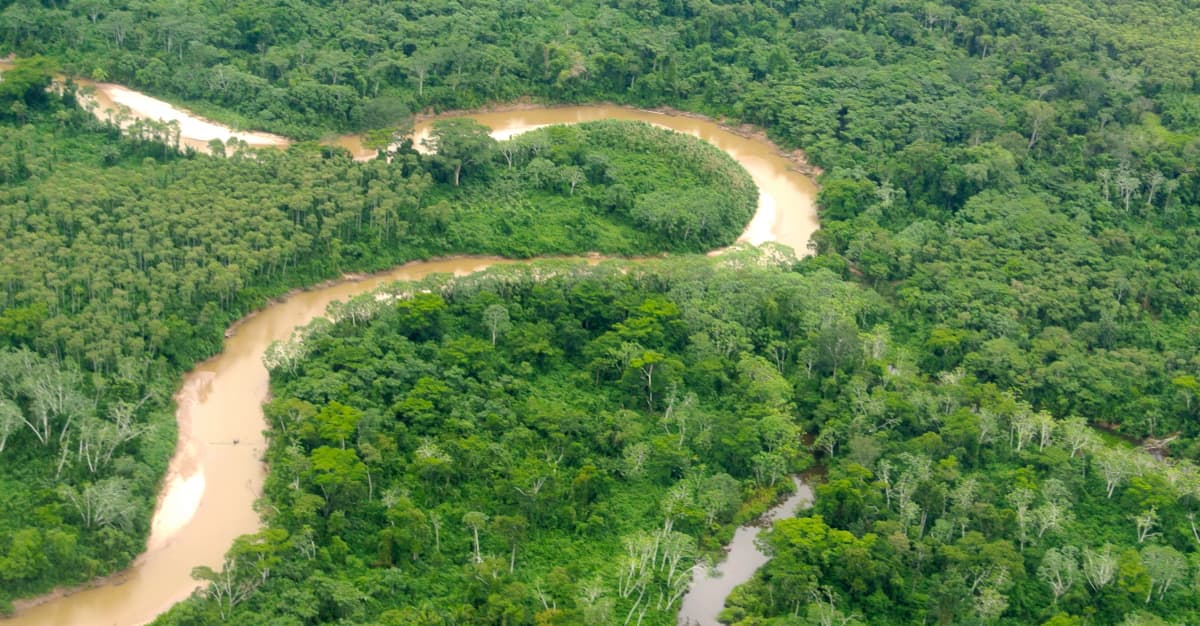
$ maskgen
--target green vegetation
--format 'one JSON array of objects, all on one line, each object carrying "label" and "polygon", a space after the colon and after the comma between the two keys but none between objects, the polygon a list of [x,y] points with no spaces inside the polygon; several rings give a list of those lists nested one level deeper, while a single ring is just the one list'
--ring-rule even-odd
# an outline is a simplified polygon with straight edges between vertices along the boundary
[{"label": "green vegetation", "polygon": [[[793,422],[812,433],[831,474],[811,518],[784,522],[768,540],[777,560],[736,596],[727,618],[743,624],[837,623],[850,614],[867,623],[1150,624],[1195,622],[1196,541],[1193,461],[1200,456],[1200,315],[1200,183],[1194,167],[1200,152],[1200,11],[1187,2],[1043,0],[806,2],[365,3],[40,3],[18,0],[0,12],[2,44],[25,57],[42,52],[71,73],[119,80],[198,105],[204,112],[308,139],[347,128],[391,128],[410,110],[460,108],[530,96],[557,101],[608,100],[669,105],[759,125],[784,146],[803,148],[823,170],[818,256],[800,265],[802,273],[824,268],[879,295],[878,312],[799,339],[773,366],[795,389]],[[87,157],[77,171],[100,180],[103,162],[151,174],[142,186],[95,190],[119,199],[169,185],[173,171],[195,166],[143,141],[92,147],[71,128],[72,114],[38,119],[44,72],[0,92],[0,115],[31,128],[6,128],[4,184],[24,186],[37,165]],[[368,614],[384,606],[354,594],[337,572],[377,574],[361,556],[377,527],[328,530],[337,512],[321,497],[313,532],[330,536],[331,560],[344,553],[310,619],[337,619],[339,605]],[[288,155],[230,161],[216,185],[281,159],[328,182],[300,189],[319,198],[388,165],[351,166],[336,154],[300,149]],[[470,132],[438,159],[400,158],[400,181],[428,173],[443,196],[475,207]],[[310,281],[340,268],[406,257],[339,222],[347,240],[302,257],[320,268],[289,268],[288,283]],[[51,312],[20,301],[3,303],[0,325],[18,347],[61,336],[79,311],[68,305],[89,292],[61,289],[65,322],[45,324]],[[692,197],[667,191],[625,204],[632,247],[642,225],[692,235]],[[212,317],[179,318],[216,338],[222,322],[278,287],[266,266],[238,264],[253,279],[215,299]],[[1136,437],[1179,433],[1167,464],[1093,444],[1080,419]],[[461,225],[486,212],[456,208],[462,215],[440,211],[404,220],[447,246],[453,229],[472,243],[485,231]],[[430,621],[449,617],[449,606],[488,607],[462,585],[435,597]],[[55,197],[48,192],[25,222],[63,229],[70,244],[77,225],[46,218]],[[607,225],[577,233],[574,220],[562,222],[558,241],[608,240]],[[570,203],[573,164],[549,159],[557,174],[546,179]],[[238,546],[233,556],[270,544],[287,563],[297,534]],[[482,549],[498,555],[508,548],[496,530],[480,525]],[[493,333],[448,327],[445,345]],[[29,544],[24,536],[0,545],[16,564]],[[333,467],[347,456],[327,438],[321,462]],[[541,570],[532,568],[494,579],[525,586]],[[180,607],[181,614],[204,615],[221,610],[212,601]],[[195,261],[225,268],[230,260],[207,248]],[[769,322],[746,324],[756,354]],[[506,503],[495,498],[466,510],[491,515]],[[534,320],[500,294],[510,320]],[[548,242],[534,238],[509,252],[530,255]],[[496,324],[496,353],[512,363],[509,346]],[[496,157],[486,180],[501,181],[508,163]],[[208,344],[173,357],[181,364],[216,347]],[[30,257],[40,263],[66,246],[51,244]],[[296,577],[285,572],[263,584],[264,593]],[[126,340],[124,331],[103,333],[100,346]],[[265,606],[287,602],[269,594],[245,600]],[[457,525],[460,557],[466,555],[466,525]],[[549,168],[530,158],[531,182]],[[596,397],[616,393],[594,381]],[[102,250],[134,245],[99,241]],[[300,489],[320,491],[310,475]],[[563,611],[580,608],[564,595]]]},{"label": "green vegetation", "polygon": [[[794,391],[777,367],[795,370],[791,350],[813,343],[800,357],[823,362],[821,333],[877,311],[874,297],[824,271],[808,276],[762,267],[766,262],[753,251],[727,254],[716,266],[704,257],[659,262],[587,264],[563,262],[500,268],[464,279],[435,278],[391,287],[353,299],[354,314],[334,324],[322,319],[303,332],[303,341],[270,352],[275,400],[266,407],[270,430],[267,528],[228,554],[223,574],[196,572],[202,579],[217,578],[204,599],[179,606],[162,621],[180,624],[219,622],[424,624],[475,623],[610,624],[641,620],[643,624],[672,624],[696,558],[715,555],[732,534],[732,523],[744,522],[811,460],[794,418]],[[230,596],[227,588],[255,588],[253,595]],[[750,497],[761,503],[755,511],[738,506]]]},{"label": "green vegetation", "polygon": [[[69,71],[85,76],[96,73],[209,107],[227,107],[259,127],[315,138],[331,131],[390,123],[407,109],[470,107],[532,95],[559,101],[613,100],[643,104],[668,104],[757,124],[786,146],[801,147],[825,170],[821,251],[848,262],[907,314],[901,335],[932,357],[924,370],[1007,368],[986,374],[1054,413],[1120,423],[1132,434],[1195,430],[1195,394],[1171,381],[1196,374],[1195,334],[1200,252],[1193,210],[1200,188],[1194,169],[1200,125],[1200,96],[1195,68],[1200,13],[1183,3],[1043,1],[807,3],[498,3],[254,3],[249,5],[79,2],[63,7],[22,0],[3,9],[5,42],[19,54],[50,53]],[[1064,329],[1072,338],[1050,362],[1021,358],[1041,334]]]},{"label": "green vegetation", "polygon": [[[988,383],[958,373],[927,382],[911,377],[914,365],[893,365],[897,350],[884,359],[858,371],[820,411],[828,411],[816,443],[830,464],[826,483],[818,486],[811,516],[777,523],[764,539],[774,558],[732,596],[723,617],[734,624],[899,623],[1014,624],[1191,624],[1200,613],[1194,578],[1200,538],[1194,517],[1200,496],[1200,474],[1191,462],[1166,464],[1141,451],[1107,444],[1081,417],[1058,420]],[[1138,612],[1161,616],[1168,621],[1138,621]]]},{"label": "green vegetation", "polygon": [[841,281],[810,259],[790,272],[749,250],[714,261],[703,258],[594,267],[565,263],[500,268],[462,279],[436,277],[357,297],[266,356],[274,379],[265,530],[229,552],[222,575],[202,569],[196,576],[216,584],[161,619],[166,625],[253,619],[268,623],[620,623],[630,615],[649,624],[673,624],[678,580],[670,572],[729,539],[729,525],[751,518],[744,505],[805,464],[801,432],[818,432],[812,446],[830,467],[809,516],[777,522],[764,541],[775,558],[733,595],[722,618],[733,624],[914,623],[1136,623],[1139,610],[1187,624],[1200,610],[1194,590],[1200,474],[1192,463],[1165,464],[1126,446],[1111,446],[1081,418],[1057,419],[991,383],[954,371],[929,380],[891,331],[894,315],[874,293]]},{"label": "green vegetation", "polygon": [[758,192],[748,174],[717,148],[688,136],[637,123],[606,121],[539,129],[498,144],[484,135],[478,146],[451,147],[438,137],[468,134],[460,125],[479,126],[467,119],[435,121],[432,146],[440,151],[429,167],[444,182],[425,202],[425,209],[445,230],[440,249],[422,250],[423,256],[454,251],[489,251],[511,257],[596,251],[627,255],[657,251],[699,252],[729,244],[745,227],[755,210]]},{"label": "green vegetation", "polygon": [[[477,146],[457,188],[447,178],[447,153],[424,157],[409,150],[359,165],[337,150],[310,146],[250,155],[235,147],[228,159],[176,153],[156,139],[170,138],[171,129],[144,123],[127,139],[64,100],[46,97],[47,69],[39,63],[42,78],[16,93],[13,102],[25,103],[23,126],[0,126],[0,222],[5,244],[0,251],[0,569],[0,602],[111,572],[127,564],[143,549],[156,490],[176,439],[171,399],[180,373],[218,350],[227,324],[290,288],[353,271],[379,270],[412,259],[457,253],[507,254],[648,254],[666,250],[701,251],[732,242],[752,213],[757,193],[747,174],[724,154],[697,140],[640,124],[605,122],[539,131],[514,142]],[[671,188],[710,199],[712,212],[685,233],[673,207],[660,213],[644,200]],[[441,131],[446,138],[465,131],[451,127]]]}]

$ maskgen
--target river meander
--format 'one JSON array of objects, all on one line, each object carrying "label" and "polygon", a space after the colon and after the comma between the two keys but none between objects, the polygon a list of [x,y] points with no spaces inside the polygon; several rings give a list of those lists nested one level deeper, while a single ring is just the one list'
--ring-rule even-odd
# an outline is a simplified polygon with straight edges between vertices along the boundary
[{"label": "river meander", "polygon": [[[146,623],[199,587],[189,574],[197,565],[220,566],[225,552],[237,536],[257,531],[261,522],[252,505],[260,493],[266,469],[261,460],[265,447],[262,405],[268,394],[268,373],[261,361],[265,350],[274,341],[287,339],[294,329],[324,314],[327,305],[397,280],[416,280],[437,271],[462,275],[512,261],[485,257],[461,257],[410,263],[364,279],[350,279],[290,295],[239,322],[220,354],[199,364],[185,376],[177,397],[178,447],[167,471],[146,550],[128,570],[107,578],[92,588],[68,594],[55,594],[18,604],[18,614],[5,625],[121,625]],[[468,115],[493,129],[496,137],[503,138],[546,125],[605,119],[639,120],[694,135],[726,151],[748,171],[760,189],[758,211],[739,240],[755,245],[770,242],[785,244],[803,254],[818,225],[815,206],[816,187],[774,145],[758,136],[743,136],[707,119],[607,105],[528,108]],[[269,134],[237,132],[121,86],[104,83],[86,83],[94,87],[98,116],[117,105],[127,106],[132,116],[179,121],[182,143],[205,150],[210,139],[236,137],[257,146],[286,146],[287,139]],[[355,136],[334,139],[361,159],[372,156]],[[416,136],[428,133],[430,119],[417,123]]]}]

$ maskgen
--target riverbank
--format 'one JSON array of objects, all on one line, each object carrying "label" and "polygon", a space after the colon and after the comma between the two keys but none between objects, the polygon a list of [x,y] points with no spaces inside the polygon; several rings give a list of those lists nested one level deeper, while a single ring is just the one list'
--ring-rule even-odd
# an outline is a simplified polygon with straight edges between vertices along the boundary
[{"label": "riverbank", "polygon": [[678,626],[720,626],[718,618],[730,593],[738,586],[750,580],[770,558],[757,546],[757,538],[762,531],[770,528],[775,521],[794,516],[798,511],[812,506],[814,494],[810,478],[806,479],[807,474],[791,476],[796,490],[782,502],[774,506],[762,515],[738,528],[726,549],[720,562],[709,567],[699,566],[694,567],[692,582],[682,601],[678,618]]},{"label": "riverbank", "polygon": [[[86,585],[22,601],[22,610],[12,624],[89,624],[98,622],[143,623],[191,593],[199,585],[189,576],[193,565],[220,566],[224,552],[237,536],[257,530],[260,521],[253,508],[265,471],[261,463],[263,420],[261,404],[268,394],[268,376],[261,359],[268,345],[289,338],[294,328],[324,314],[329,302],[347,299],[393,280],[417,280],[432,272],[467,274],[495,264],[521,262],[490,257],[453,257],[408,263],[374,275],[353,274],[305,288],[295,289],[232,324],[222,353],[197,365],[185,378],[177,397],[178,444],[160,494],[147,549],[128,570]],[[524,109],[518,114],[492,113],[493,121],[509,135],[551,123],[568,123],[581,118],[631,117],[704,138],[727,152],[747,169],[761,192],[758,210],[742,239],[750,243],[779,242],[802,251],[816,224],[814,184],[798,175],[773,147],[735,134],[711,122],[612,106],[608,107],[556,107],[552,110]]]},{"label": "riverbank", "polygon": [[[266,147],[283,148],[296,142],[291,138],[273,133],[227,125],[214,116],[193,112],[194,103],[158,99],[115,83],[99,82],[81,77],[70,77],[81,86],[94,88],[98,95],[91,96],[100,108],[96,112],[98,116],[107,108],[115,109],[124,105],[135,116],[180,124],[181,138],[187,145],[202,152],[208,153],[208,142],[215,138],[225,141],[236,138],[258,148]],[[648,108],[603,101],[584,106],[613,107],[711,123],[731,134],[770,146],[777,156],[787,160],[796,173],[815,178],[824,173],[822,169],[810,163],[806,154],[800,149],[786,150],[768,136],[762,128],[723,117],[718,118],[665,105]],[[490,114],[577,108],[577,104],[540,102],[527,98],[507,102],[492,103],[476,109],[424,110],[415,115],[415,126],[426,126],[436,120]],[[364,132],[325,136],[320,143],[348,147],[357,159],[373,158],[376,151],[364,149],[361,144]],[[0,72],[15,61],[14,54],[0,60]]]},{"label": "riverbank", "polygon": [[[308,586],[315,576],[345,580],[370,579],[391,565],[403,570],[396,580],[414,592],[374,596],[364,619],[377,619],[381,611],[428,605],[444,612],[455,589],[471,589],[472,569],[458,566],[472,539],[456,521],[472,510],[501,521],[513,515],[527,515],[528,531],[515,547],[503,544],[492,525],[481,528],[483,546],[520,579],[541,580],[560,565],[578,582],[600,577],[618,604],[615,623],[630,613],[658,626],[675,623],[695,549],[720,553],[739,523],[756,518],[779,502],[772,495],[795,490],[789,477],[757,473],[759,488],[749,488],[750,472],[739,463],[746,456],[716,445],[701,468],[694,452],[707,447],[707,437],[692,427],[706,424],[719,431],[748,423],[735,412],[710,412],[712,406],[737,406],[756,416],[763,400],[738,388],[720,392],[702,383],[687,386],[703,396],[686,400],[687,415],[708,416],[706,422],[668,421],[668,435],[662,436],[662,412],[673,401],[617,382],[621,371],[600,364],[598,376],[588,365],[588,356],[626,326],[617,312],[594,303],[609,301],[609,294],[630,294],[629,302],[667,300],[685,311],[707,304],[722,319],[754,319],[782,293],[792,293],[789,307],[817,310],[837,306],[853,288],[824,273],[806,277],[781,266],[755,271],[755,250],[733,255],[750,261],[707,263],[692,256],[645,264],[621,263],[629,272],[589,268],[581,263],[517,266],[448,282],[384,287],[383,297],[428,289],[445,297],[424,296],[395,310],[368,294],[337,325],[320,324],[294,349],[271,378],[275,397],[268,497],[282,514],[267,516],[271,529],[296,534],[306,522],[289,515],[299,494],[293,486],[299,424],[282,418],[295,401],[313,402],[307,392],[326,371],[343,371],[346,385],[332,399],[367,413],[399,412],[396,420],[385,420],[374,437],[397,441],[399,449],[379,462],[409,458],[423,441],[447,451],[454,465],[448,487],[420,478],[421,466],[399,465],[394,473],[374,475],[375,502],[370,501],[371,481],[364,479],[359,497],[332,503],[359,533],[342,533],[355,562],[320,563],[320,574],[289,568],[296,575],[247,601],[242,616],[288,615],[279,592]],[[441,346],[476,341],[487,354],[462,360],[469,380],[432,375],[446,384],[433,399],[436,410],[389,409],[398,399],[426,392],[410,378],[398,379],[396,391],[384,391],[340,365],[343,345],[373,350],[399,336],[411,336],[418,354],[382,356],[374,367],[382,374],[402,367],[415,372],[427,360],[446,358]],[[577,441],[558,467],[558,475],[571,478],[584,466],[613,468],[604,488],[586,502],[561,497],[565,483],[546,484],[544,507],[494,494],[528,487],[546,453],[542,441]],[[637,536],[685,548],[679,568],[631,588],[638,575],[618,585],[612,566],[625,556],[626,540]],[[399,505],[444,518],[440,557],[430,534],[422,544],[404,543],[379,551],[374,531],[387,528]],[[480,303],[495,303],[496,294],[510,308],[512,331],[501,330],[495,347],[478,324]],[[622,461],[653,440],[695,477],[680,481],[656,457],[640,470]],[[775,449],[799,466],[807,455],[797,431],[780,424]],[[190,601],[167,617],[167,623],[185,623],[200,611],[214,611],[213,603]],[[411,483],[411,496],[400,505],[381,503],[378,495]],[[562,357],[526,365],[530,345],[544,345]],[[670,357],[690,370],[697,352],[673,342]],[[580,623],[582,607],[568,604],[575,592],[558,595],[567,622]],[[479,375],[497,381],[516,371],[524,372],[513,387],[476,386]],[[515,588],[498,594],[511,605],[543,606]],[[663,505],[666,492],[697,500],[674,513]],[[477,402],[474,389],[491,389],[488,412],[463,411]],[[494,612],[477,604],[458,619],[470,623]],[[818,285],[836,287],[825,299],[799,296]],[[724,493],[720,509],[699,510],[707,495]],[[434,320],[449,333],[412,335]],[[546,338],[546,344],[520,330],[535,325]],[[557,437],[558,428],[586,430],[564,440]],[[334,531],[320,530],[315,545],[327,545]],[[646,336],[647,351],[671,340]],[[506,433],[527,431],[532,439],[513,441]],[[371,444],[360,438],[353,443],[360,456]],[[316,445],[300,441],[302,454],[315,454]],[[609,443],[616,432],[630,433],[618,446]],[[555,302],[562,315],[543,312],[547,302]],[[746,365],[745,357],[732,356],[722,363]],[[605,318],[588,327],[577,323],[601,315]],[[289,554],[289,564],[301,565],[305,557]],[[548,317],[559,321],[553,326],[531,321]],[[301,489],[317,489],[302,476]]]},{"label": "riverbank", "polygon": [[[638,107],[606,101],[594,102],[593,106],[609,106],[681,118],[692,119],[711,123],[728,132],[743,138],[770,145],[778,156],[787,160],[791,163],[795,172],[814,178],[824,173],[823,169],[810,163],[807,154],[801,149],[786,150],[768,136],[764,129],[747,123],[737,123],[727,118],[715,118],[704,114],[688,111],[665,105],[654,107]],[[579,105],[563,103],[540,103],[527,98],[507,103],[494,103],[474,110],[463,110],[459,109],[436,112],[430,109],[418,113],[415,118],[416,123],[431,122],[436,120],[490,113],[506,113],[536,110],[568,109]],[[338,136],[333,136],[335,143]]]}]

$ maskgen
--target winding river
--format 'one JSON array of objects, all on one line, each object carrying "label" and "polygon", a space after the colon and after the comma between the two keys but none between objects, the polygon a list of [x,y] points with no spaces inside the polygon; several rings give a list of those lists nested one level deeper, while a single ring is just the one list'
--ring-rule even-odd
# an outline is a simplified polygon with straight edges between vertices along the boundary
[{"label": "winding river", "polygon": [[[258,530],[260,518],[251,506],[261,490],[266,469],[261,460],[265,445],[262,431],[266,428],[261,407],[268,393],[268,375],[261,358],[271,342],[288,338],[294,329],[324,314],[327,305],[395,280],[416,280],[436,271],[463,275],[512,260],[483,257],[462,257],[407,264],[365,279],[350,279],[291,295],[240,321],[220,354],[198,365],[185,376],[177,396],[178,446],[167,473],[154,517],[146,551],[125,571],[105,579],[94,587],[68,594],[58,593],[18,604],[17,615],[4,625],[122,625],[147,623],[199,587],[189,574],[196,565],[220,566],[225,552],[237,536]],[[606,119],[639,120],[699,137],[726,151],[750,173],[760,190],[758,210],[740,240],[756,245],[771,241],[787,245],[803,254],[817,225],[814,182],[793,169],[796,164],[759,136],[744,136],[705,119],[605,105],[591,106],[527,108],[470,115],[502,138],[547,125]],[[104,110],[125,105],[133,116],[179,121],[182,143],[205,150],[210,139],[235,137],[257,146],[283,146],[287,139],[269,134],[237,132],[118,85],[79,81],[95,88],[96,115],[106,117]],[[334,139],[361,159],[372,156],[355,136]],[[428,133],[429,119],[417,124],[416,135]]]}]

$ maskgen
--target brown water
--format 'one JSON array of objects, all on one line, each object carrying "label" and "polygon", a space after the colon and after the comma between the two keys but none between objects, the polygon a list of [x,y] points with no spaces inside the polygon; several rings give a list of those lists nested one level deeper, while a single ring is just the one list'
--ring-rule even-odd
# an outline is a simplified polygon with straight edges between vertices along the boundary
[{"label": "brown water", "polygon": [[[261,132],[237,131],[198,116],[168,103],[116,84],[76,78],[75,83],[81,87],[80,91],[84,96],[82,104],[101,120],[120,120],[125,115],[122,128],[139,118],[167,122],[178,122],[180,129],[180,144],[208,153],[208,144],[213,138],[226,142],[233,138],[243,141],[253,147],[286,146],[290,141],[285,137]],[[12,61],[5,59],[0,61],[0,73],[12,67]],[[56,80],[59,88],[64,79],[60,75]]]},{"label": "brown water", "polygon": [[89,97],[95,105],[94,113],[101,119],[113,119],[125,108],[135,117],[146,118],[166,122],[177,122],[180,126],[181,144],[208,153],[208,144],[213,138],[226,142],[235,138],[253,147],[272,147],[285,146],[289,143],[286,137],[260,132],[236,131],[146,95],[112,83],[98,83],[86,80],[76,80],[81,86],[94,88]]},{"label": "brown water", "polygon": [[[242,321],[221,352],[186,375],[177,398],[179,439],[158,503],[146,552],[126,571],[105,580],[96,587],[64,596],[55,594],[21,604],[17,616],[5,625],[72,625],[145,624],[199,587],[189,574],[196,565],[220,566],[225,552],[237,536],[257,531],[260,520],[251,505],[260,492],[266,469],[262,464],[264,420],[261,407],[268,391],[268,374],[261,361],[265,350],[273,341],[287,339],[294,329],[323,314],[329,302],[343,300],[394,280],[415,280],[434,272],[470,273],[498,263],[514,262],[493,258],[458,258],[408,264],[365,280],[344,282],[295,294]],[[817,224],[814,182],[791,169],[792,164],[765,140],[742,137],[710,121],[605,105],[521,110],[470,115],[504,137],[546,125],[604,119],[641,120],[703,138],[728,153],[748,171],[761,190],[758,210],[741,239],[757,246],[769,240],[790,246],[802,255]],[[259,145],[287,145],[284,138],[258,133],[237,133],[155,99],[112,84],[97,83],[95,98],[101,109],[122,103],[136,116],[179,120],[183,143],[205,150],[211,138],[259,137]],[[336,139],[362,159],[371,156],[354,136]],[[429,130],[427,121],[416,128],[418,138]]]},{"label": "brown water", "polygon": [[[741,136],[710,120],[610,105],[535,108],[469,114],[468,116],[492,128],[494,137],[502,139],[543,126],[609,119],[642,121],[701,138],[727,152],[747,170],[760,190],[758,210],[739,240],[756,246],[771,240],[791,246],[800,254],[806,254],[808,241],[819,226],[815,209],[816,186],[809,178],[792,169],[792,165],[773,144],[760,138]],[[91,88],[90,103],[96,116],[102,119],[114,119],[123,110],[131,119],[144,118],[179,123],[181,144],[203,152],[208,152],[208,142],[215,138],[226,142],[234,137],[255,147],[282,147],[290,144],[287,138],[269,133],[236,131],[159,100],[116,84],[75,79],[82,87]],[[346,148],[359,160],[375,157],[375,151],[365,148],[360,135],[347,135],[331,139],[328,143]],[[428,118],[415,125],[414,144],[419,147],[428,133],[433,120]],[[8,62],[0,61],[0,73],[12,65]]]},{"label": "brown water", "polygon": [[756,546],[756,539],[764,527],[769,527],[772,522],[793,516],[798,508],[811,506],[813,495],[812,489],[798,477],[793,477],[797,492],[753,522],[737,529],[724,558],[713,570],[698,566],[693,573],[693,581],[681,604],[678,620],[679,626],[720,626],[717,617],[724,606],[726,599],[735,587],[750,580],[756,571],[768,561],[768,556]]},{"label": "brown water", "polygon": [[448,260],[412,263],[367,279],[294,294],[239,323],[219,355],[202,363],[185,376],[181,391],[177,395],[179,432],[178,447],[167,474],[146,552],[125,572],[99,587],[58,598],[21,612],[7,624],[68,626],[75,625],[142,624],[188,596],[198,586],[189,573],[196,565],[220,566],[225,552],[237,536],[257,530],[260,521],[251,504],[261,491],[266,469],[260,460],[266,445],[262,433],[265,426],[261,405],[268,393],[268,374],[261,361],[265,348],[274,341],[287,339],[295,328],[323,314],[327,305],[396,280],[416,280],[435,272],[470,273],[498,263],[513,262],[494,258],[458,258]]},{"label": "brown water", "polygon": [[[610,105],[586,105],[470,114],[469,117],[493,129],[493,136],[498,139],[506,139],[520,133],[545,126],[611,119],[641,121],[701,138],[726,152],[743,166],[760,190],[759,203],[756,213],[739,240],[754,245],[772,241],[789,245],[802,255],[807,253],[807,244],[813,232],[819,227],[815,207],[816,187],[812,180],[792,169],[792,165],[774,145],[762,139],[742,136],[710,120]],[[359,136],[348,136],[337,139],[336,144],[347,148],[358,158],[374,157],[374,152],[363,148]],[[427,137],[433,120],[424,120],[415,126],[413,144],[419,146],[421,139]]]}]

